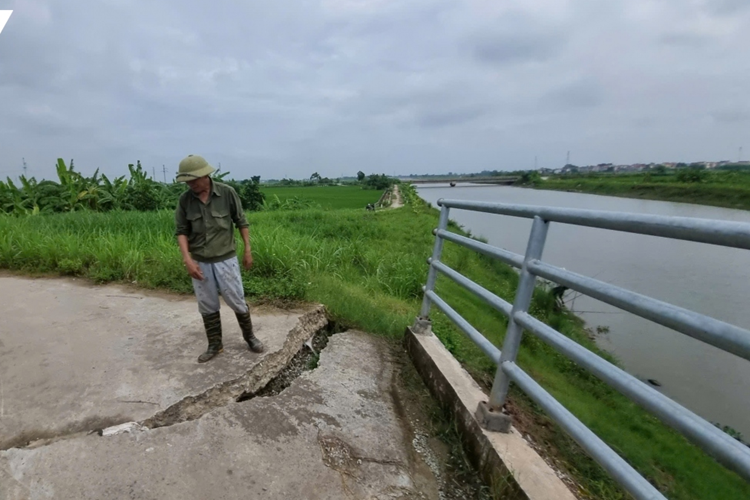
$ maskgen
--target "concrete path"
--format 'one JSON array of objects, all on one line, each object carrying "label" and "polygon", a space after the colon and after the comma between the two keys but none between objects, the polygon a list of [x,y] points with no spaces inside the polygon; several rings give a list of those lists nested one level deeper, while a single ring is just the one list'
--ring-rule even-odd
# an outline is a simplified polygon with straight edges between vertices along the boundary
[{"label": "concrete path", "polygon": [[[206,345],[195,303],[191,299],[151,295],[121,287],[94,287],[67,280],[0,278],[0,313],[5,321],[0,328],[0,500],[55,498],[98,499],[302,498],[306,499],[393,498],[439,498],[435,478],[412,448],[408,427],[403,422],[393,395],[394,365],[389,348],[373,337],[357,331],[332,335],[316,370],[305,372],[279,395],[236,402],[238,395],[258,390],[283,369],[308,338],[326,323],[322,308],[294,311],[254,311],[258,334],[270,349],[260,356],[245,350],[234,316],[225,313],[225,353],[203,366],[194,360]],[[109,426],[130,422],[126,432],[115,433]]]},{"label": "concrete path", "polygon": [[397,208],[401,208],[403,205],[402,197],[401,196],[398,185],[394,184],[393,188],[393,192],[392,201],[390,207],[390,208],[394,209]]}]

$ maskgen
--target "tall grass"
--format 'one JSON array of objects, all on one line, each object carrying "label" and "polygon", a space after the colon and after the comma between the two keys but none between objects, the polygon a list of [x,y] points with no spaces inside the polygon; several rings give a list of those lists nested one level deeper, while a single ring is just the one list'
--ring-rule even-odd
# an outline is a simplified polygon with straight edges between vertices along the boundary
[{"label": "tall grass", "polygon": [[[418,312],[427,269],[425,261],[433,244],[432,230],[437,224],[437,212],[419,203],[408,186],[401,189],[408,204],[403,209],[379,211],[310,209],[248,213],[255,264],[252,270],[242,274],[248,296],[257,300],[304,300],[322,302],[339,323],[398,339]],[[141,286],[190,293],[192,284],[184,270],[173,234],[173,214],[167,211],[145,213],[129,212],[55,214],[50,216],[0,217],[0,267],[22,271],[84,276],[100,282],[115,281],[135,282]],[[519,356],[520,365],[668,496],[675,499],[750,499],[750,486],[643,411],[531,335],[525,335]],[[515,393],[513,403],[538,423],[539,437],[552,447],[558,463],[569,471],[589,498],[627,498],[614,482],[529,401]],[[455,245],[445,245],[444,262],[505,299],[513,300],[518,275],[507,266]],[[501,346],[507,319],[443,276],[437,282],[438,292],[493,343]],[[432,312],[434,330],[446,346],[482,384],[491,384],[495,365],[440,312]],[[531,312],[589,349],[599,352],[577,318],[555,308],[553,295],[543,289],[536,290]]]}]

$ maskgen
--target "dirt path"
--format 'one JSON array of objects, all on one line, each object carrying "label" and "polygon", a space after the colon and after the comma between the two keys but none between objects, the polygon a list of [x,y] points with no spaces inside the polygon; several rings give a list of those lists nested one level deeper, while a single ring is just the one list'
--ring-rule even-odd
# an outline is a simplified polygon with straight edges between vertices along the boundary
[{"label": "dirt path", "polygon": [[392,202],[390,206],[391,209],[399,208],[403,206],[403,201],[397,184],[393,186]]}]

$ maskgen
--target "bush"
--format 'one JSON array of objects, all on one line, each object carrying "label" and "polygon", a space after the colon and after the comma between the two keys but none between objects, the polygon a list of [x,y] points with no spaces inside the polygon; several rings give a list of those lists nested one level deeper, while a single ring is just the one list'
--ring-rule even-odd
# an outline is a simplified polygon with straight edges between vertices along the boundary
[{"label": "bush", "polygon": [[676,176],[676,180],[679,182],[694,183],[703,182],[708,177],[708,172],[705,170],[694,168],[687,168],[685,169],[678,169]]},{"label": "bush", "polygon": [[394,179],[390,178],[384,174],[376,175],[377,174],[372,174],[363,182],[363,186],[367,189],[371,189],[382,190],[386,189],[394,183]]},{"label": "bush", "polygon": [[220,179],[221,181],[234,188],[241,200],[244,210],[257,211],[263,209],[265,200],[265,196],[260,190],[260,176],[254,176],[250,179],[242,180],[243,181],[226,180]]}]

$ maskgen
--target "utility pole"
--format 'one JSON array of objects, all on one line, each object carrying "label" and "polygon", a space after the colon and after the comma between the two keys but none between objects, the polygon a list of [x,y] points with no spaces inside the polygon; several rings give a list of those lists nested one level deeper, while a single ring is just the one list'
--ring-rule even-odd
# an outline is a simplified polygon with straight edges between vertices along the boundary
[{"label": "utility pole", "polygon": [[152,177],[155,181],[155,167],[152,166]]},{"label": "utility pole", "polygon": [[166,168],[164,164],[163,165],[163,169],[164,181],[165,185],[167,181],[166,180]]},{"label": "utility pole", "polygon": [[24,177],[26,177],[27,173],[27,164],[24,157],[23,159],[22,157],[23,171]]},{"label": "utility pole", "polygon": [[570,163],[570,151],[567,152],[566,161],[566,165],[569,165]]}]

